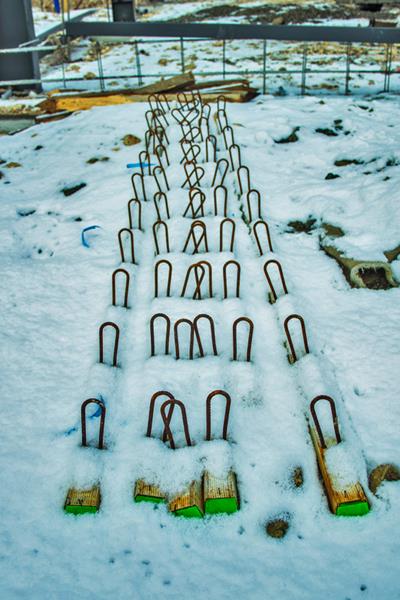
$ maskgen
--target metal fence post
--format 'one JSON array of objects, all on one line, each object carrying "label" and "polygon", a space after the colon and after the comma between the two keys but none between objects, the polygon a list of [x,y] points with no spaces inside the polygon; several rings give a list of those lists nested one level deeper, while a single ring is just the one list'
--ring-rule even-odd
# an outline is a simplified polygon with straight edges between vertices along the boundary
[{"label": "metal fence post", "polygon": [[138,43],[137,39],[134,44],[135,45],[136,65],[137,74],[139,86],[143,86],[142,69],[141,71],[140,55]]},{"label": "metal fence post", "polygon": [[182,36],[180,39],[180,46],[181,60],[181,64],[182,74],[184,74],[185,70],[185,66],[184,47],[184,40]]},{"label": "metal fence post", "polygon": [[350,76],[351,56],[351,43],[348,43],[346,47],[346,63],[345,84],[345,93],[347,96],[350,92],[350,88],[349,86],[350,80]]},{"label": "metal fence post", "polygon": [[266,71],[267,51],[267,40],[263,39],[263,74],[263,93],[265,96],[266,92]]},{"label": "metal fence post", "polygon": [[384,92],[389,92],[390,88],[390,80],[392,64],[392,55],[393,45],[391,44],[387,44],[385,54],[385,64],[384,87]]},{"label": "metal fence post", "polygon": [[100,90],[105,92],[105,88],[104,75],[102,62],[101,51],[101,45],[97,40],[96,45],[96,52],[97,58],[98,68],[100,83]]},{"label": "metal fence post", "polygon": [[306,90],[306,83],[307,63],[307,54],[308,48],[307,44],[304,44],[303,48],[302,69],[301,91],[301,95],[304,95]]},{"label": "metal fence post", "polygon": [[223,39],[223,50],[222,54],[223,68],[222,72],[223,74],[223,79],[227,78],[226,77],[226,41],[227,40]]}]

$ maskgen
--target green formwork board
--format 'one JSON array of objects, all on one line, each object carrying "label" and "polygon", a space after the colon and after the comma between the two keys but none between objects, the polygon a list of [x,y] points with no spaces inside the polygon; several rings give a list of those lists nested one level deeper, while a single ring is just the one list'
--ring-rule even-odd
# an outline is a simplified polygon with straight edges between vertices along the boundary
[{"label": "green formwork board", "polygon": [[205,505],[205,514],[232,514],[238,511],[238,503],[236,498],[222,498],[218,499],[212,499],[206,500]]},{"label": "green formwork board", "polygon": [[158,497],[154,497],[142,495],[139,494],[133,498],[136,503],[144,502],[156,504],[166,503],[166,502],[165,498]]},{"label": "green formwork board", "polygon": [[93,514],[97,513],[99,509],[95,506],[83,506],[77,505],[75,506],[71,505],[67,505],[69,506],[65,506],[64,511],[68,514],[78,515],[87,514]]},{"label": "green formwork board", "polygon": [[191,506],[189,507],[177,510],[172,513],[173,515],[178,517],[193,518],[203,518],[203,514],[200,509],[196,506]]},{"label": "green formwork board", "polygon": [[368,513],[370,509],[368,503],[364,501],[358,502],[353,502],[341,504],[337,507],[336,512],[336,516],[362,516]]}]

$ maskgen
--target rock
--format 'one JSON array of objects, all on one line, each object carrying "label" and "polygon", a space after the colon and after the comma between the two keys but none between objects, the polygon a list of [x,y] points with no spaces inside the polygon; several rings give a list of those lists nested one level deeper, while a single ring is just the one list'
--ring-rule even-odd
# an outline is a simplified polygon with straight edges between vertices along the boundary
[{"label": "rock", "polygon": [[16,162],[10,162],[5,165],[6,168],[18,168],[22,166],[20,163]]},{"label": "rock", "polygon": [[332,225],[328,223],[323,223],[322,226],[324,230],[326,235],[329,237],[342,237],[344,236],[344,232],[340,227]]},{"label": "rock", "polygon": [[285,23],[284,17],[282,16],[278,16],[274,18],[271,23],[273,25],[284,25]]},{"label": "rock", "polygon": [[86,187],[87,184],[85,183],[81,183],[74,186],[68,187],[66,187],[61,190],[65,197],[66,196],[67,197],[77,192],[83,188]]},{"label": "rock", "polygon": [[97,77],[97,75],[95,73],[88,71],[90,72],[85,73],[84,75],[84,79],[89,80],[98,78]]},{"label": "rock", "polygon": [[291,479],[295,488],[299,488],[303,486],[304,481],[304,477],[302,467],[298,466],[296,466],[291,475]]},{"label": "rock", "polygon": [[282,138],[278,140],[274,140],[276,144],[280,144],[297,142],[299,139],[297,135],[297,131],[298,132],[300,128],[299,127],[295,127],[291,133],[290,135],[285,138]]},{"label": "rock", "polygon": [[383,464],[378,466],[370,473],[369,480],[369,487],[372,492],[376,494],[378,487],[385,481],[400,481],[400,469],[394,465],[390,464]]},{"label": "rock", "polygon": [[315,129],[315,132],[320,133],[327,136],[332,137],[338,136],[338,133],[332,129],[326,128],[319,128]]},{"label": "rock", "polygon": [[310,233],[311,231],[315,229],[315,227],[316,219],[311,217],[305,222],[299,221],[294,221],[288,222],[288,226],[293,230],[298,233]]},{"label": "rock", "polygon": [[331,172],[326,175],[325,180],[330,180],[335,179],[340,177],[340,175],[339,175]]},{"label": "rock", "polygon": [[334,162],[335,166],[340,167],[344,167],[352,164],[359,165],[364,164],[364,162],[360,160],[356,159],[339,159]]},{"label": "rock", "polygon": [[88,165],[89,164],[94,164],[100,161],[101,162],[105,162],[110,160],[109,157],[105,156],[101,157],[93,157],[86,161]]},{"label": "rock", "polygon": [[266,525],[266,533],[271,537],[279,539],[283,538],[286,534],[289,528],[289,524],[288,521],[282,518],[278,518],[268,522]]},{"label": "rock", "polygon": [[122,139],[123,144],[126,146],[130,146],[135,145],[141,142],[141,139],[136,136],[132,134],[126,134]]}]

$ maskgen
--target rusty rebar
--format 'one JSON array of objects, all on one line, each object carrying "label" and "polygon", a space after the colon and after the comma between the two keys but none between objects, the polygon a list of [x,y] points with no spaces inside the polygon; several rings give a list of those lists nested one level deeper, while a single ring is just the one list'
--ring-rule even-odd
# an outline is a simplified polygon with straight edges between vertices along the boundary
[{"label": "rusty rebar", "polygon": [[228,252],[233,252],[235,237],[236,225],[232,218],[226,218],[221,221],[220,226],[220,240],[219,251],[223,253],[224,243],[224,230],[225,226],[229,224],[231,227],[231,232],[229,248]]},{"label": "rusty rebar", "polygon": [[118,236],[121,259],[121,262],[128,262],[126,260],[123,241],[121,236],[125,233],[127,233],[130,239],[130,243],[131,263],[135,265],[135,261],[134,238],[134,234],[132,230],[127,228],[124,228],[119,231]]},{"label": "rusty rebar", "polygon": [[236,297],[239,298],[240,296],[240,288],[241,268],[238,262],[234,260],[230,260],[225,263],[223,267],[223,279],[224,299],[228,298],[228,289],[227,270],[230,265],[236,267]]},{"label": "rusty rebar", "polygon": [[[212,180],[211,187],[218,186],[222,186],[223,184],[229,168],[229,163],[226,159],[222,158],[217,161],[215,168],[214,175]],[[219,170],[221,165],[223,165],[222,175]],[[219,174],[220,176],[220,180],[221,181],[217,182],[217,178]]]},{"label": "rusty rebar", "polygon": [[257,205],[258,219],[262,219],[261,212],[261,196],[259,191],[255,189],[249,189],[246,196],[247,202],[247,206],[249,219],[249,223],[253,221],[253,218],[251,204],[251,198],[254,194],[255,195],[257,200]]},{"label": "rusty rebar", "polygon": [[180,358],[179,332],[179,326],[183,324],[189,325],[190,329],[189,354],[189,360],[193,360],[194,350],[194,343],[195,327],[193,322],[189,319],[185,318],[181,318],[175,322],[174,327],[174,333],[175,353],[176,359],[179,360]]},{"label": "rusty rebar", "polygon": [[[149,409],[148,424],[147,426],[146,437],[152,437],[152,431],[154,415],[155,405],[157,399],[162,396],[166,396],[168,399],[173,400],[174,396],[170,392],[166,391],[158,391],[152,395],[150,402]],[[173,405],[168,416],[169,420],[172,417],[173,409]]]},{"label": "rusty rebar", "polygon": [[231,405],[231,399],[230,395],[226,392],[222,390],[215,390],[209,394],[206,400],[206,440],[211,442],[211,407],[212,399],[217,396],[222,396],[225,400],[225,410],[223,426],[222,435],[222,439],[227,440],[228,424]]},{"label": "rusty rebar", "polygon": [[304,344],[305,353],[308,354],[309,352],[309,348],[305,324],[303,317],[297,314],[292,314],[287,317],[284,322],[284,328],[289,346],[293,362],[297,362],[297,357],[291,335],[289,329],[289,325],[290,321],[295,320],[299,321],[301,326],[302,335]]},{"label": "rusty rebar", "polygon": [[233,326],[233,360],[236,361],[238,360],[237,335],[237,329],[240,323],[248,323],[248,338],[246,356],[246,361],[249,362],[251,361],[251,355],[252,343],[254,328],[254,323],[250,318],[246,317],[240,317],[234,321]]},{"label": "rusty rebar", "polygon": [[310,410],[317,432],[320,442],[321,448],[326,449],[326,444],[319,421],[316,413],[315,406],[320,400],[326,400],[330,405],[334,428],[336,438],[338,445],[341,441],[341,437],[339,429],[338,420],[335,404],[334,400],[330,396],[324,395],[319,395],[312,400],[310,404]]},{"label": "rusty rebar", "polygon": [[163,221],[157,221],[153,224],[152,228],[154,241],[155,243],[156,255],[160,255],[160,249],[158,241],[158,230],[161,226],[163,228],[165,236],[165,242],[166,252],[170,254],[169,233],[167,224]]},{"label": "rusty rebar", "polygon": [[205,314],[201,314],[196,316],[193,323],[194,327],[194,333],[196,337],[197,342],[201,358],[205,356],[201,340],[200,332],[198,327],[198,323],[201,319],[205,319],[209,323],[210,327],[210,334],[212,345],[213,353],[216,357],[218,354],[216,341],[215,326],[213,318],[209,315]]},{"label": "rusty rebar", "polygon": [[159,261],[155,264],[154,275],[154,290],[155,298],[159,298],[159,283],[158,279],[160,266],[164,264],[168,267],[167,285],[166,292],[166,297],[170,297],[172,280],[172,274],[173,268],[171,262],[165,259]]},{"label": "rusty rebar", "polygon": [[112,365],[114,367],[118,366],[117,362],[119,341],[120,335],[120,330],[118,326],[113,322],[105,322],[100,326],[99,331],[99,362],[104,365],[104,330],[109,327],[115,330],[114,345]]},{"label": "rusty rebar", "polygon": [[[203,241],[204,243],[205,251],[209,253],[209,249],[207,235],[207,228],[205,223],[201,221],[197,220],[191,223],[190,229],[183,249],[183,253],[185,253],[188,247],[191,240],[193,241],[194,250],[193,250],[192,254],[197,254]],[[196,241],[196,229],[200,229],[200,235]]]},{"label": "rusty rebar", "polygon": [[[164,441],[169,441],[171,449],[175,449],[176,447],[173,435],[170,426],[170,422],[172,417],[171,408],[173,412],[175,406],[179,407],[181,411],[182,420],[184,432],[185,437],[187,446],[192,446],[192,443],[190,437],[187,417],[186,410],[184,404],[180,401],[174,398],[170,399],[163,403],[160,409],[162,419],[164,423]],[[166,407],[171,407],[167,416],[166,412]]]},{"label": "rusty rebar", "polygon": [[288,294],[288,290],[286,284],[286,283],[281,264],[275,259],[271,259],[266,262],[263,267],[265,276],[267,280],[270,290],[272,297],[273,303],[279,298],[276,292],[269,273],[269,266],[272,264],[276,265],[278,270],[281,281],[284,294]]},{"label": "rusty rebar", "polygon": [[268,244],[268,245],[270,252],[273,252],[273,249],[270,234],[269,228],[268,224],[264,221],[262,220],[258,220],[253,226],[253,232],[257,245],[260,255],[261,257],[264,253],[263,252],[258,233],[258,229],[260,226],[264,227],[266,233]]},{"label": "rusty rebar", "polygon": [[227,203],[228,195],[227,188],[223,185],[219,185],[214,188],[214,193],[213,191],[214,199],[214,215],[218,217],[218,195],[223,195],[222,199],[223,205],[223,216],[226,217],[227,215]]},{"label": "rusty rebar", "polygon": [[140,200],[136,199],[131,199],[128,203],[128,207],[129,227],[130,229],[134,229],[134,221],[132,213],[133,212],[132,208],[132,204],[133,205],[137,206],[137,221],[138,229],[142,231],[142,206]]},{"label": "rusty rebar", "polygon": [[122,268],[118,268],[120,269],[115,270],[112,276],[112,305],[117,307],[117,302],[116,297],[117,299],[116,279],[118,274],[123,274],[125,277],[125,287],[123,307],[128,309],[128,300],[130,281],[130,276],[129,272]]},{"label": "rusty rebar", "polygon": [[87,440],[86,417],[86,410],[88,405],[93,403],[99,406],[101,412],[100,421],[98,443],[98,449],[104,449],[104,433],[105,423],[106,409],[105,405],[103,401],[95,398],[91,398],[84,401],[81,406],[81,423],[82,445],[83,447],[87,447]]},{"label": "rusty rebar", "polygon": [[162,313],[157,313],[151,317],[150,322],[150,330],[151,352],[151,357],[155,356],[155,321],[160,318],[166,322],[165,345],[164,355],[169,355],[170,334],[171,328],[171,323],[170,319],[166,314]]},{"label": "rusty rebar", "polygon": [[167,195],[163,192],[158,191],[154,193],[153,200],[154,204],[157,214],[158,220],[162,222],[162,216],[160,211],[159,204],[161,204],[161,200],[164,200],[164,204],[165,208],[166,216],[167,219],[170,219],[169,203],[168,202]]}]

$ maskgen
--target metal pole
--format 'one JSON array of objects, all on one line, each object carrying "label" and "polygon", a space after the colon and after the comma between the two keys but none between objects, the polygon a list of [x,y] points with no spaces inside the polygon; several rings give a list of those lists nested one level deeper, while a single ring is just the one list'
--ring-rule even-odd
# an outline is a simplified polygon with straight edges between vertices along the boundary
[{"label": "metal pole", "polygon": [[226,56],[226,41],[227,40],[223,39],[223,51],[222,55],[223,67],[223,79],[227,78],[226,77]]},{"label": "metal pole", "polygon": [[180,39],[180,43],[181,61],[181,66],[182,74],[184,74],[185,70],[185,66],[184,47],[184,41],[182,36]]},{"label": "metal pole", "polygon": [[139,86],[143,85],[143,81],[142,76],[140,58],[140,54],[138,45],[138,41],[135,41],[134,44],[135,46],[136,62],[137,73]]},{"label": "metal pole", "polygon": [[101,53],[101,44],[98,42],[96,42],[96,52],[97,56],[98,68],[100,83],[100,89],[101,91],[105,91],[105,86],[103,69]]},{"label": "metal pole", "polygon": [[307,44],[304,44],[303,49],[302,70],[301,92],[301,95],[304,95],[306,90],[306,83],[307,63],[307,53],[308,49]]},{"label": "metal pole", "polygon": [[392,66],[392,44],[387,44],[385,52],[385,56],[384,87],[384,92],[389,92],[390,86],[391,64]]},{"label": "metal pole", "polygon": [[265,96],[266,92],[266,73],[267,53],[267,40],[263,40],[263,93]]},{"label": "metal pole", "polygon": [[345,86],[345,94],[349,96],[350,90],[350,85],[349,87],[350,77],[351,56],[351,43],[347,43],[346,54],[346,65]]}]

